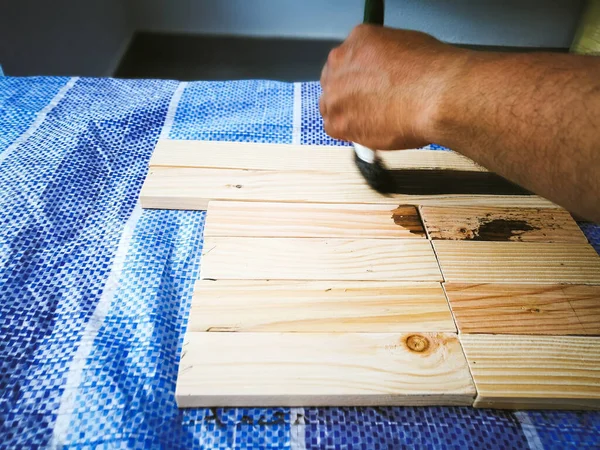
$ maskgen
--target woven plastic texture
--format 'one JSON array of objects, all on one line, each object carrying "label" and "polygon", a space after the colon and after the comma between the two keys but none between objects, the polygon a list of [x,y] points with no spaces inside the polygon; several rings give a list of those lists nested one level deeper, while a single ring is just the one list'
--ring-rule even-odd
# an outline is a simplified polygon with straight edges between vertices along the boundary
[{"label": "woven plastic texture", "polygon": [[600,226],[592,223],[586,222],[582,222],[578,224],[582,230],[588,239],[588,240],[598,253],[600,254]]},{"label": "woven plastic texture", "polygon": [[240,142],[266,142],[291,143],[293,114],[292,107],[293,85],[270,81],[249,80],[240,82],[218,82],[198,84],[193,83],[186,88],[180,101],[171,135],[175,139],[214,140],[226,140]]},{"label": "woven plastic texture", "polygon": [[[178,101],[174,94],[184,86],[175,82],[39,78],[26,79],[0,78],[0,200],[3,212],[0,221],[0,448],[159,448],[250,449],[545,448],[599,448],[600,413],[558,412],[517,413],[466,408],[287,408],[177,409],[174,400],[177,366],[194,283],[199,271],[205,213],[189,211],[141,211],[136,203],[151,153],[160,134],[167,129],[169,138],[291,143],[294,119],[293,85],[264,81],[245,81],[221,83],[188,83]],[[323,132],[317,109],[318,83],[306,83],[301,89],[301,143],[348,145],[330,140]],[[599,227],[581,224],[588,237],[598,245]]]}]

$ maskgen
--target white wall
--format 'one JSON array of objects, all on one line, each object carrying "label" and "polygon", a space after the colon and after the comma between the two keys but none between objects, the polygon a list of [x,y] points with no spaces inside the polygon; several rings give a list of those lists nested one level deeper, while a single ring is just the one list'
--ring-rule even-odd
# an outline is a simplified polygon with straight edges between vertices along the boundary
[{"label": "white wall", "polygon": [[25,0],[0,0],[0,62],[6,75],[61,75],[106,76],[112,74],[131,37],[133,29],[129,20],[126,4],[120,0],[53,0],[47,1]]},{"label": "white wall", "polygon": [[[364,0],[128,0],[135,29],[156,31],[194,33],[341,39],[345,37],[353,25],[361,21]],[[538,47],[569,47],[583,2],[576,0],[386,0],[386,25],[421,30],[450,42],[468,44]]]},{"label": "white wall", "polygon": [[[352,27],[362,19],[363,0],[0,0],[0,63],[7,75],[61,75],[106,76],[112,74],[135,29],[167,32],[308,38],[343,39]],[[391,26],[422,30],[449,42],[473,44],[537,47],[569,47],[582,6],[581,0],[386,0],[386,23]]]}]

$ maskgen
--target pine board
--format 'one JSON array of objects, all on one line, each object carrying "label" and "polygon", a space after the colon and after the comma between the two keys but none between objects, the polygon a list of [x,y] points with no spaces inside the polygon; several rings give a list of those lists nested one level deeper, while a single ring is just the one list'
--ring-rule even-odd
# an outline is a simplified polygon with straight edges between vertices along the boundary
[{"label": "pine board", "polygon": [[209,203],[206,226],[204,233],[205,237],[217,236],[256,237],[310,237],[333,238],[425,238],[425,233],[416,207],[412,205],[400,205],[396,207],[385,205],[325,204],[246,202],[223,202],[215,201]]},{"label": "pine board", "polygon": [[439,333],[424,334],[368,333],[204,333],[188,332],[184,342],[177,381],[176,398],[179,407],[355,406],[380,405],[471,405],[475,392],[465,358],[456,335]]},{"label": "pine board", "polygon": [[421,211],[422,218],[431,239],[438,240],[514,241],[529,242],[556,242],[587,243],[587,239],[575,221],[567,211],[557,208],[497,208],[484,206],[470,207],[448,207],[422,206]]},{"label": "pine board", "polygon": [[515,284],[522,283],[561,283],[584,284],[600,284],[600,258],[594,249],[587,244],[496,242],[451,241],[432,241],[445,281],[465,283],[488,283],[499,282]]},{"label": "pine board", "polygon": [[586,331],[587,332],[581,334],[600,335],[600,315],[599,300],[597,294],[592,298],[577,298],[571,301],[571,305],[576,312],[579,320]]},{"label": "pine board", "polygon": [[[158,140],[149,166],[245,169],[257,170],[350,173],[356,172],[354,161],[354,150],[350,147],[283,144],[248,143],[183,140]],[[446,152],[412,149],[400,151],[381,152],[381,156],[388,168],[473,171],[483,172],[487,170],[468,158],[454,152]]]},{"label": "pine board", "polygon": [[600,286],[582,285],[558,285],[554,284],[534,285],[502,284],[469,284],[445,283],[444,287],[458,327],[461,333],[518,334],[577,335],[600,335]]},{"label": "pine board", "polygon": [[385,197],[369,189],[355,167],[352,148],[160,140],[140,197],[143,208],[206,209],[210,200],[203,253],[201,279],[196,285],[180,367],[176,395],[179,406],[282,406],[472,404],[475,390],[442,286],[442,273],[414,206],[419,205],[447,282],[444,286],[462,334],[462,338],[479,391],[476,405],[508,408],[541,407],[576,408],[598,406],[598,338],[540,336],[555,333],[578,335],[600,334],[599,289],[600,279],[600,260],[568,213],[542,198],[528,195],[459,154],[416,150],[383,153],[387,166],[394,169],[398,193]]},{"label": "pine board", "polygon": [[[363,203],[397,205],[401,204],[424,205],[476,205],[518,207],[557,207],[549,201],[533,195],[477,195],[470,193],[458,193],[410,194],[411,191],[430,190],[430,178],[438,179],[437,173],[427,178],[423,175],[414,176],[412,181],[406,185],[407,194],[395,194],[384,196],[370,189],[357,171],[349,173],[262,171],[255,170],[165,167],[151,167],[140,194],[142,208],[205,210],[210,200],[255,201],[301,203]],[[451,183],[439,183],[437,184],[459,187],[461,191],[468,190],[469,185],[462,185],[458,179]],[[487,184],[483,180],[481,187],[487,189]]]},{"label": "pine board", "polygon": [[520,336],[498,335],[476,335],[462,334],[460,339],[468,361],[478,393],[474,406],[483,408],[540,409],[579,409],[598,408],[600,404],[600,338],[594,337],[562,336]]},{"label": "pine board", "polygon": [[340,281],[334,282],[257,280],[241,281],[220,280],[216,281],[203,280],[196,283],[187,328],[188,332],[214,331],[259,332],[396,332],[420,331],[457,332],[443,289],[439,283],[373,282]]},{"label": "pine board", "polygon": [[441,274],[429,240],[421,239],[362,239],[270,238],[209,237],[205,239],[202,256],[201,279],[337,280],[432,281],[442,281]]}]

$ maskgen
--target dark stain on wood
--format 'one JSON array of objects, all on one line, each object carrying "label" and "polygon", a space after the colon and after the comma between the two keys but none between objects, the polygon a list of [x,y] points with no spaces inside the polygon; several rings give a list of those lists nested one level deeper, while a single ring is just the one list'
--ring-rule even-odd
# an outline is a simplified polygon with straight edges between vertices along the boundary
[{"label": "dark stain on wood", "polygon": [[412,234],[423,236],[425,232],[418,210],[414,205],[399,205],[396,209],[392,210],[392,215],[391,217],[395,224],[407,230]]},{"label": "dark stain on wood", "polygon": [[430,170],[407,169],[403,170],[389,170],[394,182],[391,194],[423,195],[461,194],[484,195],[532,195],[532,193],[496,174],[490,172],[462,171],[442,169]]},{"label": "dark stain on wood", "polygon": [[539,228],[532,225],[525,220],[497,219],[490,220],[486,218],[479,219],[479,226],[477,230],[474,230],[471,240],[478,241],[501,241],[520,240],[520,235],[521,235],[529,231],[538,230]]}]

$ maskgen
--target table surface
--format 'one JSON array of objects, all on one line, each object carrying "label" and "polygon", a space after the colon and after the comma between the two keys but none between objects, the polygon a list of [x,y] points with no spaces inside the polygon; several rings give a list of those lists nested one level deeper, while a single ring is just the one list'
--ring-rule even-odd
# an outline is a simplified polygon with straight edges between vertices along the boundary
[{"label": "table surface", "polygon": [[[600,412],[515,412],[453,407],[206,409],[177,410],[174,395],[179,353],[190,304],[193,284],[199,272],[205,213],[200,211],[141,210],[137,200],[157,138],[347,145],[325,136],[318,110],[319,83],[290,84],[267,81],[204,82],[182,83],[174,81],[55,78],[0,78],[0,320],[0,448],[56,447],[229,448],[305,449],[340,448],[396,449],[401,448],[599,448]],[[600,226],[581,224],[597,251],[600,247]]]}]

